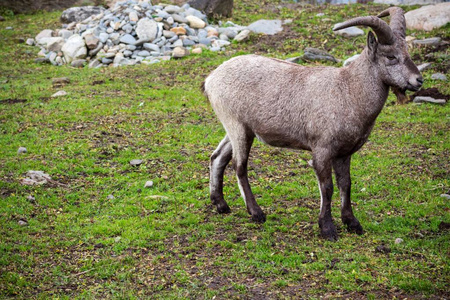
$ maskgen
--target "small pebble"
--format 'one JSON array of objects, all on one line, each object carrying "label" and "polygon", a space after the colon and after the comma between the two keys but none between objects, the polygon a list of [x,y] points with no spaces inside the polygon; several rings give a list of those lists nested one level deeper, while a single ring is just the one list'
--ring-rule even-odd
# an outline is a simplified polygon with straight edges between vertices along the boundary
[{"label": "small pebble", "polygon": [[67,94],[68,93],[63,90],[62,90],[60,91],[59,91],[52,95],[51,97],[54,97],[52,98],[57,97],[66,96]]},{"label": "small pebble", "polygon": [[25,226],[29,224],[24,220],[19,220],[18,223],[20,226]]},{"label": "small pebble", "polygon": [[450,195],[448,194],[442,194],[439,196],[450,200]]},{"label": "small pebble", "polygon": [[435,80],[439,80],[446,81],[447,79],[446,75],[441,73],[435,73],[431,75],[431,79]]},{"label": "small pebble", "polygon": [[24,147],[19,147],[18,152],[17,150],[18,154],[20,154],[27,153],[27,149]]},{"label": "small pebble", "polygon": [[138,166],[142,164],[143,162],[143,160],[139,159],[134,159],[129,162],[130,164],[130,165],[134,166]]},{"label": "small pebble", "polygon": [[396,238],[395,240],[395,244],[401,244],[404,240],[400,238]]},{"label": "small pebble", "polygon": [[116,198],[111,194],[107,196],[108,201],[109,200],[112,200]]},{"label": "small pebble", "polygon": [[144,186],[145,188],[149,188],[153,186],[153,181],[147,181]]}]

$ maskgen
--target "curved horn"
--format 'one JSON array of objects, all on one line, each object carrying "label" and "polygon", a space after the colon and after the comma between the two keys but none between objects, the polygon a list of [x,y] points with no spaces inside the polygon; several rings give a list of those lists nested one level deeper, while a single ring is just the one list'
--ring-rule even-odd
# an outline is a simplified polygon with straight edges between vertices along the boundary
[{"label": "curved horn", "polygon": [[388,24],[382,20],[376,17],[372,16],[368,16],[366,17],[357,17],[336,25],[333,29],[333,31],[342,29],[353,26],[367,26],[372,28],[375,32],[377,36],[379,41],[381,44],[390,45],[394,44],[394,36],[392,31]]},{"label": "curved horn", "polygon": [[404,11],[401,8],[397,7],[390,7],[379,14],[377,17],[381,18],[387,16],[391,15],[390,26],[394,34],[404,39],[406,36],[406,23],[404,15]]}]

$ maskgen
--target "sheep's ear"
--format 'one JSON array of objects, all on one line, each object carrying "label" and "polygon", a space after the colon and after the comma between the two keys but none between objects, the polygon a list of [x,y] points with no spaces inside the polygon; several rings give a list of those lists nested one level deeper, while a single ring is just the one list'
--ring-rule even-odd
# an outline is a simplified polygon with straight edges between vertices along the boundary
[{"label": "sheep's ear", "polygon": [[369,51],[369,53],[373,60],[375,57],[375,53],[376,55],[378,43],[373,33],[370,31],[368,34],[367,40],[367,44]]}]

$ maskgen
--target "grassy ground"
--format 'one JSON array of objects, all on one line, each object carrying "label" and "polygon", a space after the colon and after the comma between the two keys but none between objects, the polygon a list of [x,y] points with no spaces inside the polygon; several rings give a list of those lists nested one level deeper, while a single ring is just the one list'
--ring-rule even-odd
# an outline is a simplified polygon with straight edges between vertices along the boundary
[{"label": "grassy ground", "polygon": [[[228,215],[218,215],[208,201],[208,158],[225,133],[199,89],[200,84],[210,71],[232,56],[249,52],[284,58],[300,55],[305,47],[323,48],[342,60],[361,51],[366,37],[350,40],[334,36],[330,29],[334,23],[355,16],[376,14],[386,7],[374,5],[305,7],[284,2],[242,1],[235,2],[234,22],[243,25],[260,18],[290,18],[294,21],[279,35],[270,37],[254,35],[248,43],[234,44],[224,53],[208,53],[149,66],[98,69],[58,67],[33,63],[39,49],[18,43],[19,38],[33,37],[44,28],[59,28],[59,12],[9,16],[0,25],[0,225],[0,297],[33,298],[241,298],[255,299],[274,298],[449,298],[449,201],[439,195],[449,192],[450,144],[448,132],[450,120],[450,105],[395,105],[395,98],[391,94],[367,145],[352,158],[354,210],[366,231],[362,237],[347,233],[340,222],[338,194],[334,196],[333,214],[340,231],[340,241],[332,243],[318,237],[319,192],[313,170],[306,164],[311,154],[272,148],[255,142],[250,163],[250,179],[259,203],[268,215],[268,221],[262,225],[251,222],[240,196],[231,165],[226,171],[225,194],[233,212]],[[450,94],[449,83],[430,80],[431,73],[449,69],[448,49],[414,48],[411,53],[416,63],[433,62],[433,68],[424,72],[425,88],[435,87],[445,94]],[[41,170],[51,175],[56,183],[33,187],[21,185],[20,181],[28,170]],[[449,42],[449,26],[431,33],[407,32],[420,38],[439,36]],[[70,77],[70,83],[60,88],[52,86],[52,77]],[[62,88],[69,94],[59,99],[49,96]],[[129,165],[131,159],[141,159],[145,162],[137,168]],[[27,154],[17,155],[20,145],[28,149]],[[155,182],[152,188],[143,188],[147,180]],[[321,19],[315,15],[320,11],[326,14]],[[399,245],[394,242],[398,237],[404,240]]]}]

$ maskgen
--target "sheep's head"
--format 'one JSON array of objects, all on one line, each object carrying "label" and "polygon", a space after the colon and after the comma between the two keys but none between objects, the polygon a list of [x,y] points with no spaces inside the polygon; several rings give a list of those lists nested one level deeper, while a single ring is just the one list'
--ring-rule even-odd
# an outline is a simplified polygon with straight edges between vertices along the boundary
[{"label": "sheep's head", "polygon": [[[422,85],[424,79],[408,54],[406,40],[405,42],[406,28],[404,15],[402,9],[396,7],[392,7],[379,14],[379,16],[358,17],[347,21],[332,29],[337,30],[353,26],[363,25],[371,27],[379,40],[377,40],[372,32],[369,32],[367,39],[367,45],[369,57],[376,66],[379,73],[384,83],[403,92],[406,90],[418,91]],[[389,15],[391,16],[390,26],[380,18]]]}]

